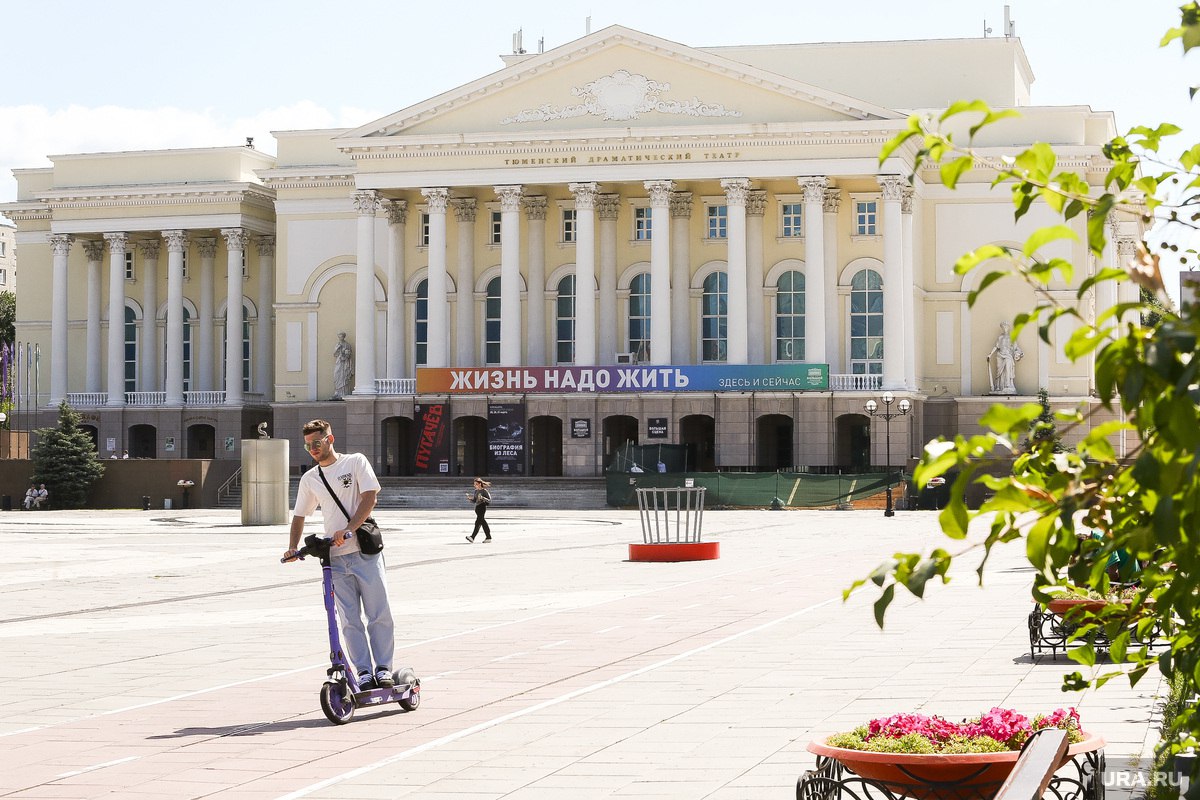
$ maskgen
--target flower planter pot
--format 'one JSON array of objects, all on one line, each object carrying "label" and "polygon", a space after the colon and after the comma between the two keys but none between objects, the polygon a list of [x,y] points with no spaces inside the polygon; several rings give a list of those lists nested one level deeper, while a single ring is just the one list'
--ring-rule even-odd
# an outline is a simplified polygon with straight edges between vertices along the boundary
[{"label": "flower planter pot", "polygon": [[1051,612],[1060,616],[1065,617],[1073,612],[1076,616],[1093,614],[1104,608],[1108,604],[1103,600],[1079,597],[1072,597],[1064,598],[1060,597],[1052,600],[1047,605],[1047,609]]},{"label": "flower planter pot", "polygon": [[[900,754],[854,750],[828,746],[823,739],[808,743],[807,749],[814,754],[835,760],[860,777],[877,782],[895,794],[918,800],[935,800],[946,796],[946,789],[952,786],[955,797],[961,800],[990,800],[1013,769],[1020,755],[1017,751],[971,754]],[[1071,745],[1060,767],[1078,755],[1101,749],[1105,744],[1102,737],[1085,733],[1084,741]]]}]

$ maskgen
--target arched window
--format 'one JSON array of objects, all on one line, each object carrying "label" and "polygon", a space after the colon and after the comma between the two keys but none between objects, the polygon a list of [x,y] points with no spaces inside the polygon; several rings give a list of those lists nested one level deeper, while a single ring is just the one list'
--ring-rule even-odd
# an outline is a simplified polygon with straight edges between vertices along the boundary
[{"label": "arched window", "polygon": [[852,374],[882,374],[884,344],[883,333],[883,296],[881,275],[874,270],[864,269],[854,274],[851,285],[850,330],[850,365]]},{"label": "arched window", "polygon": [[640,363],[650,360],[650,342],[651,328],[650,309],[651,275],[646,271],[634,277],[630,285],[628,316],[628,343],[629,349]]},{"label": "arched window", "polygon": [[138,327],[135,310],[127,305],[125,308],[124,345],[124,392],[137,392],[136,382],[137,378],[138,343]]},{"label": "arched window", "polygon": [[189,310],[186,306],[183,309],[182,343],[183,351],[183,390],[186,392],[191,390],[192,365],[192,322]]},{"label": "arched window", "polygon": [[574,360],[575,330],[575,275],[567,275],[558,282],[558,292],[556,304],[556,364],[572,364]]},{"label": "arched window", "polygon": [[496,277],[487,284],[485,303],[484,345],[485,359],[485,364],[500,364],[501,301],[500,297],[501,287],[501,277]]},{"label": "arched window", "polygon": [[[241,313],[241,361],[242,389],[244,393],[251,390],[250,384],[251,362],[251,341],[248,309],[243,302]],[[222,363],[223,387],[228,390],[227,378],[228,374],[226,367],[227,361],[227,347],[230,328],[229,313],[227,308],[226,317],[226,323],[222,343]]]},{"label": "arched window", "polygon": [[[424,367],[427,363],[428,329],[428,280],[423,280],[418,283],[416,290],[415,313],[415,365]],[[428,225],[426,220],[422,225]]]},{"label": "arched window", "polygon": [[777,284],[776,307],[776,362],[803,361],[805,357],[805,275],[795,270],[782,273]]},{"label": "arched window", "polygon": [[702,361],[709,362],[723,362],[727,361],[728,343],[728,278],[726,272],[718,271],[712,273],[705,278],[703,283],[701,309]]}]

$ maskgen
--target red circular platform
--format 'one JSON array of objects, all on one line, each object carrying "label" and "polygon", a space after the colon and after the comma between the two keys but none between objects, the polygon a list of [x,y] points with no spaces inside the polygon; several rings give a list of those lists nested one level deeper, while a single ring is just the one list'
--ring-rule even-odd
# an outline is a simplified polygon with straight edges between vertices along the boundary
[{"label": "red circular platform", "polygon": [[681,542],[683,543],[629,544],[629,560],[636,562],[673,562],[707,560],[719,559],[719,542]]}]

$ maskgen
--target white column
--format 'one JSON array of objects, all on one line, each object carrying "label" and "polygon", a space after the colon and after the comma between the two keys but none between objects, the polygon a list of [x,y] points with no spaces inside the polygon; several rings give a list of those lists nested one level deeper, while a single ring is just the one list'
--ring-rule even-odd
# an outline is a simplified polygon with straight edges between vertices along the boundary
[{"label": "white column", "polygon": [[[1137,254],[1138,239],[1131,233],[1120,233],[1117,226],[1114,237],[1116,244],[1116,261],[1111,265],[1118,268],[1127,269]],[[1140,287],[1133,281],[1123,281],[1117,288],[1117,303],[1122,304],[1138,303],[1140,297]],[[1123,326],[1128,323],[1137,321],[1137,311],[1127,310],[1120,316],[1119,321]]]},{"label": "white column", "polygon": [[[841,334],[841,316],[837,290],[838,272],[837,236],[838,226],[838,216],[841,198],[840,190],[835,188],[827,188],[824,193],[823,210],[823,230],[824,274],[826,278],[826,288],[823,300],[826,309],[825,342],[825,355],[831,374],[843,371],[842,351],[845,339]],[[823,298],[815,298],[816,302]]]},{"label": "white column", "polygon": [[68,369],[68,348],[67,344],[68,322],[68,260],[72,237],[65,234],[56,234],[49,237],[52,253],[52,298],[51,321],[51,382],[49,404],[56,407],[65,399],[67,391]]},{"label": "white column", "polygon": [[242,370],[242,323],[243,319],[242,272],[243,253],[247,244],[247,233],[241,228],[221,229],[221,234],[226,239],[227,259],[227,288],[225,334],[225,405],[242,406],[244,396]]},{"label": "white column", "polygon": [[389,250],[387,278],[386,367],[386,378],[400,378],[406,376],[404,339],[405,323],[404,284],[404,248],[407,213],[407,202],[403,200],[393,200],[386,205],[388,216]]},{"label": "white column", "polygon": [[725,193],[727,210],[727,252],[728,302],[727,311],[728,349],[727,362],[733,364],[748,364],[748,303],[746,267],[746,206],[750,183],[746,178],[721,180],[721,185]]},{"label": "white column", "polygon": [[903,256],[902,267],[902,279],[904,314],[903,321],[904,373],[906,389],[917,390],[916,367],[916,323],[914,313],[915,284],[913,266],[913,202],[914,192],[911,186],[904,186],[901,203]]},{"label": "white column", "polygon": [[670,289],[670,251],[669,204],[673,183],[669,181],[646,181],[644,185],[650,196],[651,218],[651,331],[650,362],[654,364],[669,364],[672,356],[672,332],[671,328],[672,308]]},{"label": "white column", "polygon": [[527,315],[527,346],[526,363],[532,365],[547,365],[546,347],[545,258],[546,224],[548,202],[546,196],[528,196],[522,198],[522,206],[525,210],[528,227],[527,262],[528,268]]},{"label": "white column", "polygon": [[904,328],[903,285],[903,241],[901,214],[902,194],[906,181],[898,175],[880,175],[877,179],[882,191],[882,225],[883,247],[884,352],[882,382],[882,389],[899,390],[904,388],[904,368],[903,335]]},{"label": "white column", "polygon": [[[1101,260],[1097,273],[1103,268],[1117,267],[1117,240],[1118,226],[1115,214],[1110,212],[1105,221],[1105,231],[1106,241]],[[1113,279],[1096,284],[1096,317],[1113,307],[1117,302],[1117,284]],[[1105,323],[1110,326],[1114,325],[1117,320],[1110,320]]]},{"label": "white column", "polygon": [[455,366],[470,367],[476,365],[478,342],[476,337],[474,290],[475,258],[474,254],[475,234],[474,227],[477,217],[477,202],[475,198],[454,198],[449,201],[456,217],[457,243],[456,301],[455,316],[456,354]]},{"label": "white column", "polygon": [[142,255],[143,263],[141,274],[141,280],[143,284],[143,304],[142,337],[139,344],[141,376],[136,385],[140,391],[159,391],[160,387],[158,366],[160,357],[157,342],[157,312],[158,298],[157,283],[159,252],[161,243],[157,240],[140,240],[136,244]]},{"label": "white column", "polygon": [[98,240],[87,240],[83,244],[87,260],[87,310],[86,333],[86,372],[85,391],[89,393],[97,393],[101,391],[101,342],[100,329],[101,307],[101,273],[104,249],[103,242]]},{"label": "white column", "polygon": [[427,298],[427,334],[426,367],[449,367],[449,342],[447,288],[447,228],[448,188],[425,188],[420,191],[427,201],[427,212],[429,216]]},{"label": "white column", "polygon": [[168,257],[167,284],[166,337],[165,401],[166,406],[184,405],[183,380],[183,260],[188,241],[186,233],[181,230],[162,231],[163,238],[167,241]]},{"label": "white column", "polygon": [[747,321],[749,340],[748,358],[751,364],[764,364],[769,362],[767,344],[772,339],[765,323],[764,260],[763,252],[764,220],[766,202],[766,190],[749,190],[746,208],[747,308]]},{"label": "white column", "polygon": [[375,395],[375,305],[374,294],[375,272],[375,218],[380,204],[377,192],[368,190],[353,193],[353,199],[357,214],[357,254],[355,308],[354,374],[355,381],[353,395]]},{"label": "white column", "polygon": [[598,362],[602,364],[614,364],[618,340],[618,328],[616,274],[617,246],[616,239],[619,198],[618,194],[602,194],[597,197],[597,215],[599,219],[598,250],[599,254],[598,301]]},{"label": "white column", "polygon": [[574,364],[582,366],[596,365],[596,296],[595,292],[596,252],[595,200],[598,188],[595,182],[568,184],[575,198],[576,225],[575,316],[575,347]]},{"label": "white column", "polygon": [[692,207],[692,192],[672,192],[670,198],[671,228],[671,310],[672,345],[671,364],[689,364],[696,363],[691,352],[695,337],[693,331],[690,313],[691,305],[689,301],[690,279],[690,227]]},{"label": "white column", "polygon": [[124,293],[125,271],[125,255],[128,238],[126,233],[105,233],[104,238],[108,244],[110,257],[108,319],[109,317],[107,367],[107,406],[123,406],[125,402],[124,385],[124,339],[125,299]]},{"label": "white column", "polygon": [[803,191],[803,216],[805,235],[805,361],[812,363],[828,363],[826,304],[826,269],[824,247],[824,223],[823,210],[828,180],[823,177],[802,177],[797,180]]},{"label": "white column", "polygon": [[272,378],[274,332],[273,313],[275,236],[265,235],[257,238],[259,287],[258,292],[258,324],[255,339],[255,389],[268,401],[272,399],[274,382]]},{"label": "white column", "polygon": [[501,201],[501,277],[500,362],[501,366],[519,366],[522,358],[522,319],[520,301],[520,229],[519,211],[522,187],[517,185],[504,185],[493,187]]},{"label": "white column", "polygon": [[214,358],[215,260],[217,245],[216,239],[211,237],[196,239],[197,253],[199,258],[198,273],[199,289],[198,318],[193,339],[193,387],[199,391],[214,391]]}]

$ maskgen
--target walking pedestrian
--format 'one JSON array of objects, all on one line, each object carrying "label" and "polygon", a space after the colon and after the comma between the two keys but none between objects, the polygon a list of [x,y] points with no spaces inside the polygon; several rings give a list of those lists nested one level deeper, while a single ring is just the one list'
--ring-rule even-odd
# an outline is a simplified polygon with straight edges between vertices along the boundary
[{"label": "walking pedestrian", "polygon": [[488,490],[492,483],[478,477],[474,479],[474,491],[466,493],[467,500],[474,504],[476,516],[475,524],[472,534],[466,537],[467,541],[473,543],[481,528],[485,535],[484,542],[491,542],[492,538],[489,526],[485,518],[487,508],[491,501],[491,496]]}]

